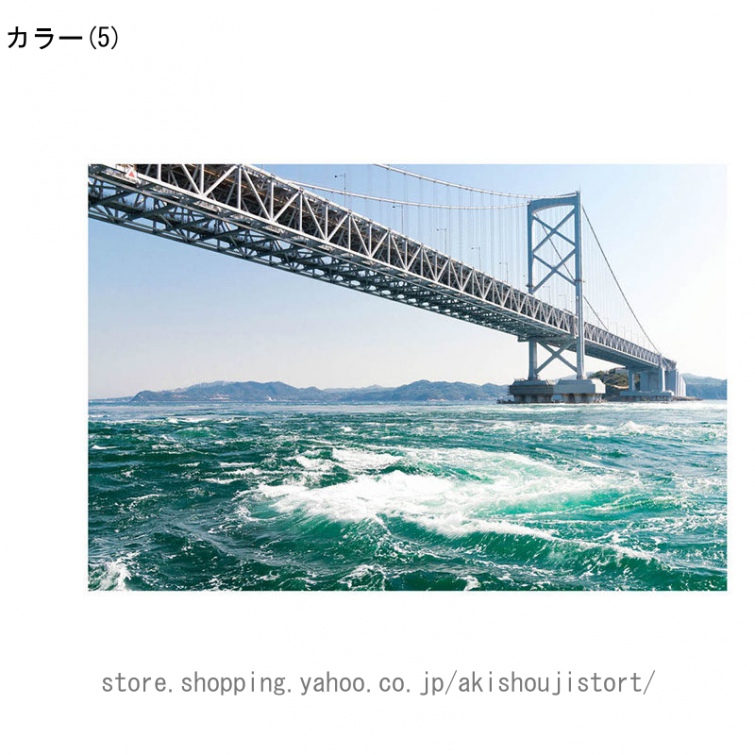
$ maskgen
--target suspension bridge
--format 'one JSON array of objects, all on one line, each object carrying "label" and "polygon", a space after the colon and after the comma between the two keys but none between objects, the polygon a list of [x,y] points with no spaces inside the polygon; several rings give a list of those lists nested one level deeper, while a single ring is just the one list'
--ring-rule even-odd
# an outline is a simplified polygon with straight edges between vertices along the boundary
[{"label": "suspension bridge", "polygon": [[[626,368],[629,383],[621,398],[639,400],[684,397],[684,382],[674,361],[655,348],[633,311],[598,240],[578,193],[547,197],[491,191],[432,178],[386,165],[369,166],[384,182],[368,180],[368,192],[348,190],[346,173],[332,176],[342,180],[342,188],[286,179],[258,167],[242,164],[97,164],[89,166],[89,214],[92,218],[408,304],[513,335],[529,346],[529,376],[512,384],[512,395],[521,402],[594,401],[604,390],[601,382],[585,376],[586,355]],[[568,366],[576,377],[557,382],[541,379],[541,372],[555,360]]]}]

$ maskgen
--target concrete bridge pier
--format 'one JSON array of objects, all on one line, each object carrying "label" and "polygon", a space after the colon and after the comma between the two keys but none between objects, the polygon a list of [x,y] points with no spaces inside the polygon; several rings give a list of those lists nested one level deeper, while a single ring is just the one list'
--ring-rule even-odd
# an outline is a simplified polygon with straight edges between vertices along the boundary
[{"label": "concrete bridge pier", "polygon": [[626,400],[640,401],[645,400],[670,400],[675,397],[686,397],[686,388],[683,377],[677,369],[667,370],[660,366],[643,370],[636,370],[632,368],[627,368],[628,385],[627,389],[621,392],[621,399]]},{"label": "concrete bridge pier", "polygon": [[682,374],[676,369],[666,372],[666,385],[667,389],[672,391],[675,397],[686,397],[686,385]]},{"label": "concrete bridge pier", "polygon": [[559,403],[572,404],[592,403],[603,400],[605,392],[605,387],[601,381],[593,379],[565,379],[555,380],[524,380],[516,381],[508,388],[516,403],[525,404]]}]

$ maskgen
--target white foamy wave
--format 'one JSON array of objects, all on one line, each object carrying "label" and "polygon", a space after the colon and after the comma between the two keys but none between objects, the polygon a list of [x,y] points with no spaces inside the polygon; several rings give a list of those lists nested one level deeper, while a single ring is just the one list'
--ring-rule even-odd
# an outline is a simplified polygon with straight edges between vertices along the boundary
[{"label": "white foamy wave", "polygon": [[259,476],[263,472],[253,464],[243,463],[245,464],[221,464],[221,467],[229,467],[222,470],[221,474],[225,477],[232,478],[242,478],[248,476]]},{"label": "white foamy wave", "polygon": [[470,517],[459,511],[442,517],[432,517],[423,521],[419,521],[424,527],[448,538],[459,538],[478,533],[493,533],[505,535],[527,536],[547,540],[556,540],[551,531],[523,525],[501,519],[485,519],[474,517]]},{"label": "white foamy wave", "polygon": [[401,457],[386,453],[381,453],[352,448],[335,448],[333,451],[333,457],[343,466],[350,471],[356,471],[382,468],[398,462]]},{"label": "white foamy wave", "polygon": [[302,454],[295,457],[295,461],[307,471],[316,472],[324,472],[329,471],[334,467],[334,463],[331,460],[312,457],[305,454]]},{"label": "white foamy wave", "polygon": [[235,510],[236,517],[242,521],[248,523],[252,523],[261,521],[258,517],[254,517],[247,506],[243,504],[239,504]]},{"label": "white foamy wave", "polygon": [[158,493],[149,493],[132,498],[129,504],[128,508],[133,509],[137,506],[145,501],[156,499],[161,497],[162,494]]},{"label": "white foamy wave", "polygon": [[648,562],[656,559],[656,555],[650,552],[618,544],[619,542],[619,537],[615,537],[616,533],[612,533],[610,537],[610,542],[606,541],[602,542],[592,541],[577,538],[573,539],[557,538],[560,540],[567,542],[583,551],[597,551],[601,552],[603,556],[602,562],[603,566],[607,563],[607,559],[618,560],[625,556],[630,558],[639,559]]},{"label": "white foamy wave", "polygon": [[151,444],[151,450],[163,452],[170,454],[178,454],[186,452],[186,448],[183,444],[172,438],[166,435],[161,435],[157,438],[159,442]]},{"label": "white foamy wave", "polygon": [[399,470],[380,477],[360,476],[347,482],[323,488],[308,488],[302,485],[292,484],[274,486],[262,485],[258,491],[281,513],[300,511],[311,517],[320,516],[339,521],[373,521],[385,525],[385,519],[399,518],[451,538],[482,532],[533,536],[546,539],[554,539],[551,532],[490,516],[491,503],[499,501],[499,496],[494,487],[425,475],[407,475]]},{"label": "white foamy wave", "polygon": [[652,427],[648,425],[635,422],[629,419],[628,421],[621,423],[616,430],[616,434],[628,434],[633,435],[644,434],[648,434],[652,432]]},{"label": "white foamy wave", "polygon": [[129,567],[129,562],[133,560],[139,553],[128,553],[114,560],[105,562],[102,566],[103,572],[99,579],[98,590],[128,590],[126,581],[132,577]]},{"label": "white foamy wave", "polygon": [[[376,565],[361,564],[353,569],[350,573],[339,580],[339,583],[344,585],[349,589],[379,589],[385,584],[385,572],[380,566]],[[374,584],[375,580],[378,580],[378,585]]]},{"label": "white foamy wave", "polygon": [[425,476],[412,476],[396,471],[382,477],[360,476],[346,482],[322,488],[310,488],[300,484],[261,485],[258,490],[261,495],[273,501],[278,510],[286,513],[301,509],[311,516],[322,516],[343,521],[353,521],[368,520],[381,521],[380,517],[400,513],[400,507],[422,506],[434,500],[442,499],[453,484],[449,481]]},{"label": "white foamy wave", "polygon": [[636,484],[636,479],[615,473],[595,474],[589,470],[603,470],[600,465],[582,460],[568,467],[530,458],[516,453],[463,449],[439,449],[407,452],[407,457],[417,465],[428,464],[445,469],[460,469],[479,477],[477,481],[471,480],[466,483],[468,490],[487,513],[492,505],[494,510],[523,505],[536,508],[551,507],[574,497],[602,490],[622,490]]},{"label": "white foamy wave", "polygon": [[[636,484],[634,477],[612,473],[597,473],[581,465],[565,466],[532,459],[516,454],[456,448],[452,449],[402,449],[402,456],[344,449],[335,449],[332,455],[347,464],[351,464],[356,475],[348,481],[324,487],[317,487],[306,483],[312,481],[288,479],[283,485],[260,485],[255,493],[270,501],[280,513],[302,512],[309,517],[324,517],[338,521],[374,521],[384,525],[388,519],[401,519],[449,538],[464,537],[474,533],[493,533],[530,536],[548,540],[554,539],[553,531],[532,522],[532,514],[558,511],[594,494],[599,490],[612,491],[619,495]],[[436,474],[409,474],[399,470],[381,474],[369,474],[370,469],[392,462],[399,457],[421,468],[434,467]],[[363,474],[358,474],[358,467],[368,465]],[[437,474],[438,469],[446,471],[442,476]]]}]

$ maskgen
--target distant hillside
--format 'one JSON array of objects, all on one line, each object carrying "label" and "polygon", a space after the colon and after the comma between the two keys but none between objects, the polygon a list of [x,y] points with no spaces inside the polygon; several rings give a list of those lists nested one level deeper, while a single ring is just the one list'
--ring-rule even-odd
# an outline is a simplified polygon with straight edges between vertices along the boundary
[{"label": "distant hillside", "polygon": [[203,402],[208,401],[233,402],[334,403],[369,403],[422,402],[432,401],[449,402],[477,401],[492,402],[499,398],[508,396],[508,387],[489,383],[481,386],[462,382],[434,382],[424,380],[394,388],[371,386],[367,388],[322,390],[314,387],[300,389],[281,382],[218,382],[197,384],[186,388],[161,391],[141,391],[130,400],[137,403],[156,402]]},{"label": "distant hillside", "polygon": [[727,399],[727,380],[708,377],[702,377],[689,374],[682,374],[686,384],[686,390],[687,396],[705,399]]}]

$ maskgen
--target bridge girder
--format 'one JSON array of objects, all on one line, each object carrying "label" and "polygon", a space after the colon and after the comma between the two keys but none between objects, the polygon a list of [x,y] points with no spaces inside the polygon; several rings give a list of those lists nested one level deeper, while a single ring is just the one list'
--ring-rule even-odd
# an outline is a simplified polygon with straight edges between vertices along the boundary
[{"label": "bridge girder", "polygon": [[[561,349],[575,350],[576,315],[557,308],[408,237],[257,168],[239,164],[139,164],[134,171],[101,164],[89,166],[89,215],[96,219],[387,298],[515,335],[521,340],[537,339]],[[675,362],[587,322],[584,326],[585,354],[599,359],[639,369],[662,365],[667,371],[675,368]]]}]

